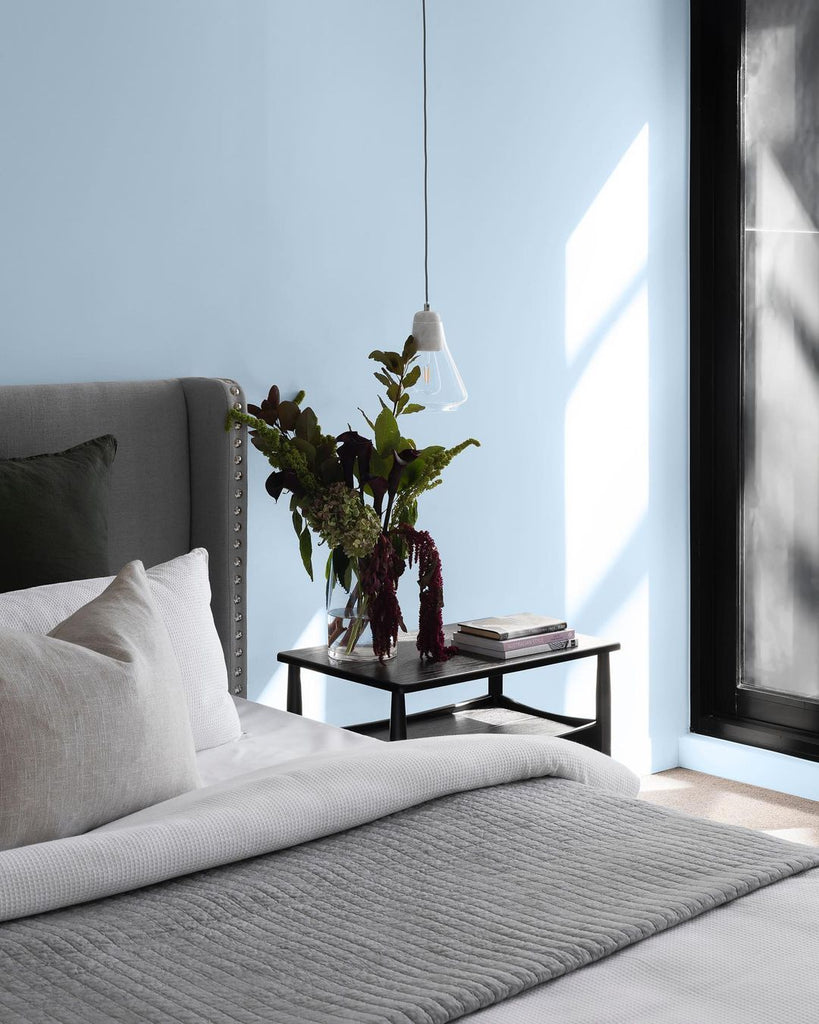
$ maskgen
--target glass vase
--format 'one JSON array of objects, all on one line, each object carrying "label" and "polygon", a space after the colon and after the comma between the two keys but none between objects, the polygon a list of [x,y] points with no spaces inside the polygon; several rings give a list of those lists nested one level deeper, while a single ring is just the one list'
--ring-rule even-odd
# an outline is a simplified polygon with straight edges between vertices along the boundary
[{"label": "glass vase", "polygon": [[[354,662],[377,662],[380,658],[374,653],[367,598],[363,593],[360,585],[358,560],[350,559],[345,567],[344,578],[337,574],[334,559],[330,558],[328,565],[326,594],[328,633],[327,644],[328,656],[335,661]],[[383,660],[392,659],[396,653],[396,645],[393,644]]]}]

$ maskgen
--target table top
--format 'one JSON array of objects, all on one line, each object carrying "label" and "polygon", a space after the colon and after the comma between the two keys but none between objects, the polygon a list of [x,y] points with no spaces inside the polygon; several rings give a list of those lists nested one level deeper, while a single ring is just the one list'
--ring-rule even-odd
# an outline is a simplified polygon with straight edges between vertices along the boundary
[{"label": "table top", "polygon": [[[338,662],[328,657],[326,645],[279,652],[278,661],[388,691],[412,692],[519,671],[576,660],[619,650],[621,644],[577,633],[578,646],[566,650],[522,656],[504,660],[463,653],[454,656],[448,661],[429,664],[422,663],[415,645],[415,636],[399,639],[397,656],[383,663],[376,662]],[[453,626],[445,627],[447,644],[451,642]]]}]

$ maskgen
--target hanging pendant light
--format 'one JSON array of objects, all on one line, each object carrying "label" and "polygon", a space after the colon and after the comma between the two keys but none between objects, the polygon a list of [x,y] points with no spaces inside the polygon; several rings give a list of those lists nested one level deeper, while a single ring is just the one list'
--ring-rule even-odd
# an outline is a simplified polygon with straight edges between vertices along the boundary
[{"label": "hanging pendant light", "polygon": [[424,180],[424,261],[425,295],[424,309],[414,315],[412,333],[418,348],[417,364],[421,367],[421,376],[414,388],[414,395],[425,408],[434,411],[452,411],[466,401],[467,393],[460,375],[447,345],[442,320],[438,313],[430,309],[429,298],[428,254],[429,248],[428,211],[427,90],[426,33],[426,0],[422,0],[423,126]]}]

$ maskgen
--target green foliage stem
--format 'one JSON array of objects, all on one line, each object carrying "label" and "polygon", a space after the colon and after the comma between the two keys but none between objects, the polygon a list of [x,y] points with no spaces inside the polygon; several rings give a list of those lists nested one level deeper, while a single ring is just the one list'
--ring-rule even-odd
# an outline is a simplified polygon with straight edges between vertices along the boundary
[{"label": "green foliage stem", "polygon": [[319,492],[321,485],[315,473],[311,470],[304,452],[294,445],[293,440],[287,437],[276,427],[272,427],[264,421],[248,413],[231,409],[228,414],[226,426],[228,430],[233,422],[242,423],[250,427],[253,434],[252,442],[267,458],[273,469],[293,471],[306,495],[311,496]]},{"label": "green foliage stem", "polygon": [[440,485],[442,472],[456,456],[470,446],[480,447],[480,443],[475,438],[469,438],[455,447],[421,454],[412,467],[414,471],[412,478],[399,492],[395,501],[390,518],[389,528],[394,529],[405,523],[414,524],[417,516],[417,502],[420,495]]}]

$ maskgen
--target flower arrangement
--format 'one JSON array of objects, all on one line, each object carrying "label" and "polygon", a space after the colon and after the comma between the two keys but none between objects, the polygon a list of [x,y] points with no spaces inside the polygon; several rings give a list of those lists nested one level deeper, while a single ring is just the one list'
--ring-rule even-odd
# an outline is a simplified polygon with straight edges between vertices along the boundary
[{"label": "flower arrangement", "polygon": [[[400,629],[405,629],[397,597],[397,584],[407,565],[417,564],[420,595],[420,613],[417,646],[422,660],[447,660],[452,649],[445,648],[442,623],[443,587],[440,558],[429,533],[416,529],[418,498],[441,483],[441,474],[457,454],[479,442],[471,438],[450,449],[435,445],[418,450],[413,440],[402,435],[399,419],[425,408],[411,401],[410,391],[421,377],[414,338],[410,335],[400,352],[374,350],[369,357],[381,366],[373,375],[385,390],[386,400],[379,396],[380,411],[374,421],[360,410],[373,436],[369,439],[351,428],[337,435],[323,433],[313,408],[301,406],[306,394],[300,391],[292,400],[281,401],[279,388],[274,385],[260,406],[248,405],[248,413],[232,409],[228,419],[249,425],[252,442],[267,458],[273,468],[265,488],[277,502],[284,491],[290,494],[290,509],[304,567],[312,579],[313,532],[329,550],[325,571],[328,600],[328,653],[337,658],[362,656],[357,652],[371,647],[372,655],[382,661],[393,654]],[[345,595],[344,606],[330,613],[332,592],[340,587]]]}]

